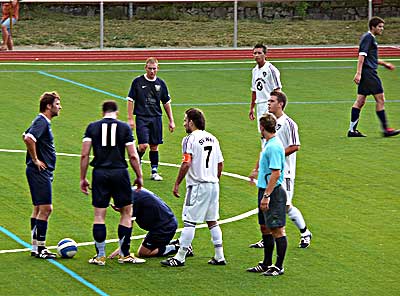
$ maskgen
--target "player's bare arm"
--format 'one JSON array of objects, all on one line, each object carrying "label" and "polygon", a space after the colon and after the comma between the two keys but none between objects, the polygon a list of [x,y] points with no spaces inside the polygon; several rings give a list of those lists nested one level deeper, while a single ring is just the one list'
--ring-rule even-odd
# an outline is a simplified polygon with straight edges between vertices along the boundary
[{"label": "player's bare arm", "polygon": [[28,152],[30,155],[33,163],[35,164],[39,171],[44,170],[48,167],[47,166],[46,163],[45,163],[38,159],[38,158],[36,150],[36,144],[34,140],[30,137],[28,136],[24,136],[24,141],[27,148]]},{"label": "player's bare arm", "polygon": [[167,103],[163,105],[165,111],[169,120],[169,131],[172,132],[175,130],[175,125],[172,110],[170,102],[167,102]]},{"label": "player's bare arm", "polygon": [[269,208],[269,197],[273,191],[278,180],[280,176],[281,172],[280,170],[272,170],[268,184],[260,204],[260,209],[263,211],[267,211]]},{"label": "player's bare arm", "polygon": [[291,154],[296,152],[300,150],[300,146],[298,145],[291,145],[293,146],[289,146],[285,148],[285,156],[287,156],[291,155]]},{"label": "player's bare arm", "polygon": [[255,118],[254,112],[255,108],[256,96],[256,92],[254,91],[252,91],[251,103],[250,104],[249,118],[250,120],[254,120]]},{"label": "player's bare arm", "polygon": [[140,190],[142,188],[143,184],[143,179],[139,156],[135,148],[134,142],[133,144],[128,145],[127,144],[126,149],[128,153],[130,164],[136,175],[136,180],[135,178],[134,184],[138,186],[136,190]]},{"label": "player's bare arm", "polygon": [[132,99],[130,98],[128,98],[127,105],[128,119],[128,123],[133,131],[135,128],[135,123],[133,115],[134,109],[134,103]]},{"label": "player's bare arm", "polygon": [[383,66],[388,69],[392,71],[395,69],[395,66],[392,64],[388,62],[386,62],[382,60],[378,60],[378,64]]},{"label": "player's bare arm", "polygon": [[87,195],[89,194],[89,188],[90,184],[87,179],[86,177],[89,163],[89,158],[91,147],[91,141],[84,141],[82,145],[81,157],[80,162],[80,188],[83,193]]},{"label": "player's bare arm", "polygon": [[173,189],[173,194],[174,196],[179,198],[180,197],[179,190],[179,186],[186,175],[188,171],[191,166],[191,155],[189,154],[184,154],[182,163]]},{"label": "player's bare arm", "polygon": [[358,58],[357,67],[357,71],[354,77],[353,81],[357,84],[359,84],[361,79],[362,68],[365,58],[365,56],[363,55],[359,55]]}]

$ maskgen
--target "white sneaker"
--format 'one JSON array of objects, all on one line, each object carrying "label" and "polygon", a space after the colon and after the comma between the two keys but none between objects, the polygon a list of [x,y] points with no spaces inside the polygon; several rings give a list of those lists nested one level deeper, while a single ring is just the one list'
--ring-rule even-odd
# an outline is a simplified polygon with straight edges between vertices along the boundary
[{"label": "white sneaker", "polygon": [[146,262],[146,260],[136,257],[132,255],[130,255],[123,257],[124,256],[119,256],[118,261],[118,263],[122,264],[124,263],[141,264]]},{"label": "white sneaker", "polygon": [[162,176],[161,176],[157,173],[153,173],[151,176],[151,180],[157,181],[161,181],[163,180]]}]

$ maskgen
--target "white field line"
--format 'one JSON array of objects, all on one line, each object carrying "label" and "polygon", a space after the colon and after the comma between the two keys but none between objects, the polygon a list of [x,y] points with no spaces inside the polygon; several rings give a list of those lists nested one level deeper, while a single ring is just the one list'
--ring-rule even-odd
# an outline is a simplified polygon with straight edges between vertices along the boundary
[{"label": "white field line", "polygon": [[[232,222],[241,220],[251,216],[257,213],[258,209],[257,208],[241,214],[236,216],[221,220],[219,220],[218,224],[224,224]],[[30,248],[24,248],[20,249],[0,250],[0,254],[8,253],[12,253],[25,252],[30,251]],[[223,175],[243,180],[250,181],[249,177],[245,177],[234,173],[222,172]],[[26,150],[22,150],[0,149],[0,152],[13,153],[26,153]],[[80,157],[80,154],[61,153],[57,153],[57,156]],[[163,166],[175,167],[179,168],[181,166],[177,164],[166,163],[160,162],[159,164]],[[134,240],[142,239],[147,235],[145,234],[133,236],[130,238]],[[82,242],[77,244],[79,246],[83,246],[94,245],[94,242]],[[119,239],[111,239],[106,241],[106,243],[115,243],[119,241]],[[208,224],[204,223],[196,226],[196,228],[206,228]],[[49,246],[48,249],[56,249],[58,246]],[[176,232],[181,232],[183,228],[179,228]],[[149,161],[142,161],[145,163],[149,163]]]}]

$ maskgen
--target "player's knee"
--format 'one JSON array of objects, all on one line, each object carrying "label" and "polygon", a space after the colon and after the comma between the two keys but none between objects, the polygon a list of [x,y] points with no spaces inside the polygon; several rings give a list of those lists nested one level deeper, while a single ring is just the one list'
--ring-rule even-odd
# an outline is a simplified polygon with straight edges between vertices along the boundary
[{"label": "player's knee", "polygon": [[149,146],[149,144],[139,144],[139,147],[138,148],[139,152],[145,152]]},{"label": "player's knee", "polygon": [[271,233],[269,229],[268,229],[266,225],[262,224],[260,226],[260,230],[263,235],[266,235]]}]

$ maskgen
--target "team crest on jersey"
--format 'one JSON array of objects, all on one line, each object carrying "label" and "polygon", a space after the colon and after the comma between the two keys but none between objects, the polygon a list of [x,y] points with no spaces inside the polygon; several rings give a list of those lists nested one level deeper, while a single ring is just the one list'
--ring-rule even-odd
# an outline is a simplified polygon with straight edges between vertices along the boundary
[{"label": "team crest on jersey", "polygon": [[277,132],[279,129],[280,129],[282,125],[281,124],[277,124],[276,127]]},{"label": "team crest on jersey", "polygon": [[161,89],[161,85],[155,85],[155,89],[158,93]]},{"label": "team crest on jersey", "polygon": [[266,77],[267,73],[265,72],[262,73],[263,77]]}]

